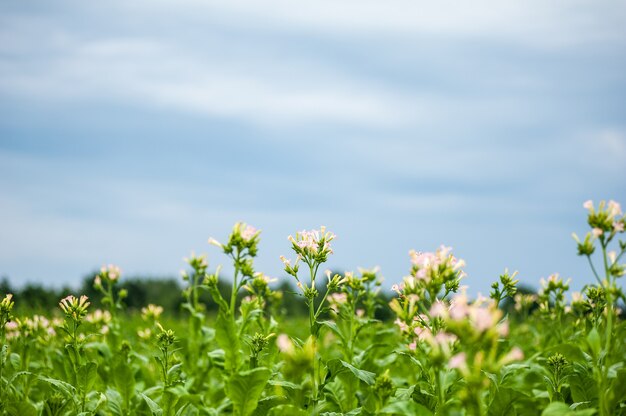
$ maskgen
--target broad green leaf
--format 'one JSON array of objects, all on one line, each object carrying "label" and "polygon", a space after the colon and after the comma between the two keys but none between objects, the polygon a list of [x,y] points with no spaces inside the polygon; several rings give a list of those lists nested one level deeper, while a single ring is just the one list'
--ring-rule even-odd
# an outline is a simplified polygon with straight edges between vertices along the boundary
[{"label": "broad green leaf", "polygon": [[515,412],[514,405],[516,398],[516,392],[510,388],[500,387],[496,392],[494,398],[489,406],[488,415],[491,416],[512,416],[516,414]]},{"label": "broad green leaf", "polygon": [[188,404],[183,406],[176,412],[176,416],[196,416],[200,414],[198,408],[191,404]]},{"label": "broad green leaf", "polygon": [[254,416],[263,416],[267,415],[270,409],[275,407],[281,404],[283,404],[288,400],[286,396],[273,395],[262,399],[258,402],[258,406],[252,414]]},{"label": "broad green leaf", "polygon": [[597,383],[589,374],[575,372],[568,379],[570,387],[572,398],[574,402],[591,402],[597,398]]},{"label": "broad green leaf", "polygon": [[323,321],[318,323],[320,326],[325,327],[329,329],[340,338],[342,342],[345,342],[345,338],[343,334],[335,322],[331,321]]},{"label": "broad green leaf", "polygon": [[332,359],[334,360],[329,360],[326,366],[329,372],[327,376],[327,381],[338,375],[344,373],[349,373],[353,375],[358,379],[364,382],[369,385],[373,385],[375,382],[375,374],[371,372],[363,370],[358,369],[350,364],[342,360],[336,359]]},{"label": "broad green leaf", "polygon": [[4,366],[8,352],[8,344],[4,344],[1,349],[0,352],[0,366]]},{"label": "broad green leaf", "polygon": [[228,380],[226,388],[227,394],[233,404],[234,414],[238,416],[247,416],[252,414],[258,405],[259,399],[266,385],[271,373],[269,369],[262,367],[247,371],[243,371],[235,374]]},{"label": "broad green leaf", "polygon": [[587,336],[587,343],[595,358],[598,358],[601,350],[601,341],[600,336],[596,328],[593,328],[589,333]]},{"label": "broad green leaf", "polygon": [[113,381],[124,402],[129,402],[135,396],[135,380],[133,368],[130,364],[122,360],[120,360],[114,368]]},{"label": "broad green leaf", "polygon": [[78,371],[78,382],[85,392],[89,392],[93,386],[96,380],[97,374],[97,363],[93,362],[88,362],[80,367]]},{"label": "broad green leaf", "polygon": [[300,386],[294,383],[282,380],[271,380],[267,383],[274,386],[278,386],[290,390],[298,389],[302,386]]},{"label": "broad green leaf", "polygon": [[43,381],[52,385],[66,396],[72,398],[76,395],[76,391],[75,387],[70,384],[63,381],[52,378],[44,377],[39,377],[39,380]]},{"label": "broad green leaf", "polygon": [[433,414],[429,409],[424,406],[413,401],[406,400],[400,401],[391,402],[380,411],[381,414],[403,415],[422,416],[432,416]]},{"label": "broad green leaf", "polygon": [[38,416],[38,411],[34,405],[27,401],[20,401],[20,402],[9,404],[7,411],[8,415],[13,416]]},{"label": "broad green leaf", "polygon": [[143,393],[139,393],[139,395],[145,402],[148,406],[153,416],[162,416],[163,412],[161,408],[159,405],[146,395]]},{"label": "broad green leaf", "polygon": [[218,344],[225,352],[225,368],[230,371],[235,371],[238,367],[238,363],[240,346],[240,342],[235,323],[230,315],[227,315],[220,311],[215,324],[216,328],[216,340]]},{"label": "broad green leaf", "polygon": [[9,361],[14,370],[19,370],[21,367],[21,358],[19,354],[15,353],[11,353],[9,356]]},{"label": "broad green leaf", "polygon": [[553,402],[545,408],[541,415],[542,416],[590,416],[594,415],[598,411],[595,409],[586,409],[581,411],[577,411],[573,410],[566,404],[562,402]]},{"label": "broad green leaf", "polygon": [[117,416],[123,416],[124,414],[122,408],[123,406],[122,401],[122,397],[119,392],[113,389],[108,388],[106,393],[108,408],[112,415]]},{"label": "broad green leaf", "polygon": [[310,416],[309,412],[302,409],[293,405],[280,405],[271,409],[267,416]]}]

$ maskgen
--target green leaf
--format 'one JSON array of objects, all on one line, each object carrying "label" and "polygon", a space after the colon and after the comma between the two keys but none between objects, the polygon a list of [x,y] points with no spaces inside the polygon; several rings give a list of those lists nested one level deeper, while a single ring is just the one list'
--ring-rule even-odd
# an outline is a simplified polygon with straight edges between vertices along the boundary
[{"label": "green leaf", "polygon": [[34,405],[27,401],[22,401],[15,403],[11,404],[7,410],[10,416],[38,416],[38,411]]},{"label": "green leaf", "polygon": [[361,370],[342,360],[337,359],[333,359],[328,361],[326,366],[329,372],[327,376],[327,381],[340,374],[347,373],[354,375],[358,379],[364,382],[369,385],[373,385],[375,382],[375,374],[369,371]]},{"label": "green leaf", "polygon": [[113,377],[114,384],[122,398],[124,402],[129,402],[135,396],[135,380],[133,368],[130,364],[122,360],[120,360],[115,367]]},{"label": "green leaf", "polygon": [[146,395],[143,393],[139,393],[139,396],[145,401],[149,408],[153,416],[162,416],[163,412],[159,405]]},{"label": "green leaf", "polygon": [[252,414],[254,416],[263,416],[267,415],[270,409],[286,402],[288,397],[284,396],[273,395],[262,399],[258,402],[258,406]]},{"label": "green leaf", "polygon": [[271,373],[269,369],[262,367],[247,371],[243,371],[233,375],[227,383],[226,389],[228,397],[232,400],[235,415],[242,416],[247,416],[252,414],[258,405],[259,399],[266,385]]},{"label": "green leaf", "polygon": [[21,367],[21,357],[16,353],[11,353],[9,356],[9,361],[14,370],[19,370]]},{"label": "green leaf", "polygon": [[516,399],[516,391],[509,388],[504,387],[500,387],[496,392],[494,398],[489,406],[488,416],[511,416],[516,414],[514,406]]},{"label": "green leaf", "polygon": [[89,392],[93,386],[96,380],[97,374],[97,363],[93,362],[88,362],[80,367],[78,371],[78,382],[85,392]]},{"label": "green leaf", "polygon": [[342,343],[345,342],[345,338],[335,322],[331,321],[323,321],[318,323],[320,326],[325,327],[329,329],[334,333],[341,339]]},{"label": "green leaf", "polygon": [[4,366],[8,352],[8,344],[4,344],[1,349],[0,352],[0,366]]},{"label": "green leaf", "polygon": [[50,384],[60,391],[66,396],[72,398],[76,395],[76,391],[75,387],[70,384],[63,381],[51,378],[45,377],[39,377],[39,381],[40,380],[49,384]]},{"label": "green leaf", "polygon": [[591,402],[597,398],[597,383],[590,375],[582,373],[573,373],[568,379],[570,387],[572,398],[574,402]]},{"label": "green leaf", "polygon": [[271,409],[267,416],[309,416],[309,413],[293,405],[280,405]]},{"label": "green leaf", "polygon": [[396,401],[389,404],[382,409],[381,409],[380,413],[387,414],[408,415],[419,416],[432,416],[433,413],[426,407],[413,401],[405,400],[403,401]]},{"label": "green leaf", "polygon": [[587,343],[595,358],[598,358],[600,354],[601,348],[601,341],[600,336],[596,328],[593,328],[589,333],[587,336]]},{"label": "green leaf", "polygon": [[541,416],[590,416],[594,415],[598,411],[595,409],[587,409],[580,411],[575,411],[571,409],[568,405],[562,402],[553,402],[542,412]]},{"label": "green leaf", "polygon": [[123,416],[124,414],[122,407],[122,397],[119,392],[113,389],[108,388],[106,393],[108,408],[112,415],[117,416]]},{"label": "green leaf", "polygon": [[216,340],[218,344],[225,352],[225,361],[224,365],[227,370],[234,371],[238,368],[238,362],[240,346],[240,342],[235,323],[230,315],[226,315],[224,312],[220,311],[215,324],[216,330]]}]

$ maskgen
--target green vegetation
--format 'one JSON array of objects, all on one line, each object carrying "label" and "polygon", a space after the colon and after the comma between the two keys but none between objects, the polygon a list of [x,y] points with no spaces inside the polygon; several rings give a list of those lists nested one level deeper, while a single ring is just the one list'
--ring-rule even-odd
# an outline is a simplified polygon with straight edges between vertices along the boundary
[{"label": "green vegetation", "polygon": [[377,269],[342,273],[322,272],[336,236],[325,229],[297,232],[290,240],[295,259],[280,257],[294,286],[284,281],[280,285],[253,267],[261,232],[243,223],[236,224],[226,243],[209,239],[232,262],[234,273],[230,281],[221,277],[219,267],[211,271],[205,255],[189,257],[181,288],[175,280],[121,279],[121,270],[110,264],[87,278],[80,293],[65,296],[31,285],[15,293],[3,281],[0,305],[0,415],[153,415],[176,416],[203,415],[580,415],[626,415],[626,330],[620,308],[626,298],[618,282],[625,270],[621,260],[626,250],[626,242],[620,240],[626,220],[618,203],[585,203],[590,231],[582,240],[575,236],[579,255],[587,257],[596,282],[586,286],[582,293],[569,293],[569,283],[555,274],[542,281],[539,293],[520,290],[515,273],[504,272],[493,285],[489,298],[469,299],[462,284],[464,263],[445,245],[432,252],[410,252],[410,271],[401,284],[392,286],[393,297],[383,297]]}]

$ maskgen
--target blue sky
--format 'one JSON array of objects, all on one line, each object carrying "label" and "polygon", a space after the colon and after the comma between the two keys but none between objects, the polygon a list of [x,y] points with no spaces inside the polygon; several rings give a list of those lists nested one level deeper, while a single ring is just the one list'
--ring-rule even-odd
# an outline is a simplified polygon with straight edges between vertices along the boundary
[{"label": "blue sky", "polygon": [[106,263],[117,263],[126,275],[177,275],[190,251],[207,252],[212,267],[226,259],[206,241],[209,236],[224,240],[235,221],[246,221],[263,230],[257,269],[282,277],[279,255],[290,256],[287,235],[324,224],[338,235],[329,267],[348,270],[379,265],[389,287],[409,271],[408,249],[430,251],[444,243],[468,263],[466,285],[484,293],[505,267],[520,271],[521,281],[533,285],[553,272],[572,278],[575,289],[592,280],[584,261],[576,256],[570,233],[585,231],[584,199],[614,199],[626,204],[626,6],[617,2],[545,1],[496,2],[334,1],[299,2],[277,1],[232,2],[139,0],[98,3],[77,1],[0,2],[0,273],[15,283],[76,284],[87,273]]}]

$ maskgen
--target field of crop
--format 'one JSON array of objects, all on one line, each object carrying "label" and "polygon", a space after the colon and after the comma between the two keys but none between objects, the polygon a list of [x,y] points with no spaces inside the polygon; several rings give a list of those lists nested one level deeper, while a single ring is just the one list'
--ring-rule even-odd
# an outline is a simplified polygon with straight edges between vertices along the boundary
[{"label": "field of crop", "polygon": [[[389,303],[381,301],[382,282],[374,269],[339,275],[323,271],[323,265],[332,253],[334,234],[324,228],[290,235],[291,259],[281,257],[287,274],[296,282],[297,294],[275,292],[271,280],[253,267],[261,232],[239,222],[225,242],[209,239],[234,264],[234,276],[228,297],[219,290],[219,268],[210,272],[205,256],[190,256],[185,279],[183,318],[173,319],[158,305],[145,305],[140,315],[127,312],[118,267],[104,266],[92,284],[101,295],[102,309],[95,309],[86,296],[67,296],[46,316],[19,313],[11,293],[0,296],[0,413],[4,415],[179,415],[494,415],[626,415],[626,329],[621,313],[625,298],[618,280],[624,275],[625,242],[621,240],[626,220],[617,202],[584,203],[590,232],[581,239],[574,235],[578,255],[587,257],[595,283],[586,286],[582,293],[569,293],[569,283],[555,274],[542,281],[539,294],[517,293],[515,273],[504,273],[493,285],[489,298],[469,299],[462,284],[464,262],[443,246],[432,252],[411,251],[404,283],[391,287],[395,298]],[[292,318],[278,312],[283,296],[298,296],[308,309],[307,318]],[[220,312],[210,316],[199,297],[207,292]],[[395,321],[384,322],[375,318],[382,307],[392,311]]]}]

